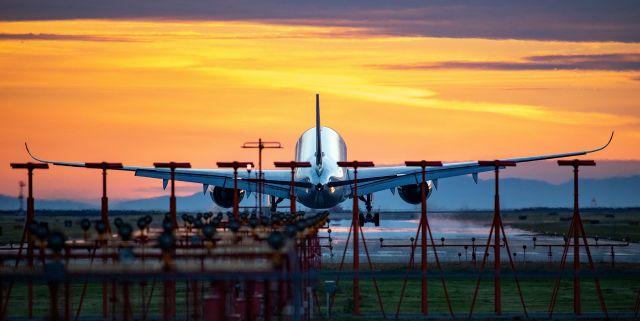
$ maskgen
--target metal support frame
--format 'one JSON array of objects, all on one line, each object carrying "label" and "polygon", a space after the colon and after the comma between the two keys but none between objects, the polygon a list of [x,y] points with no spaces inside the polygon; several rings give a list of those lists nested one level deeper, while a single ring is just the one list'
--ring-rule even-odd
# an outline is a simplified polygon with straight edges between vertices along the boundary
[{"label": "metal support frame", "polygon": [[253,167],[253,162],[242,162],[235,161],[231,162],[217,162],[217,166],[221,168],[232,168],[234,171],[233,177],[234,175],[233,207],[233,213],[234,219],[239,220],[239,212],[238,189],[237,185],[238,177],[238,168],[248,168],[248,166]]},{"label": "metal support frame", "polygon": [[[573,309],[575,315],[581,315],[582,312],[580,292],[580,239],[582,239],[584,248],[587,255],[590,269],[594,272],[594,282],[601,309],[608,319],[608,313],[598,278],[595,274],[595,266],[590,251],[586,233],[581,218],[579,208],[579,167],[584,166],[596,166],[595,161],[574,159],[575,160],[558,160],[558,166],[569,166],[573,167],[574,193],[574,204],[573,215],[564,248],[560,266],[560,274],[564,269],[571,240],[573,240],[574,259],[573,264]],[[556,301],[559,289],[561,274],[555,282],[548,310],[550,318],[554,311]]]},{"label": "metal support frame", "polygon": [[112,169],[119,169],[123,167],[122,163],[110,163],[108,162],[92,163],[85,163],[86,168],[101,169],[102,171],[102,188],[101,211],[101,216],[102,220],[106,227],[108,233],[111,233],[111,229],[109,220],[108,215],[108,208],[107,185],[107,170]]},{"label": "metal support frame", "polygon": [[[173,231],[178,229],[177,214],[177,207],[175,193],[175,172],[177,168],[191,168],[190,163],[186,162],[181,163],[175,162],[171,162],[165,163],[157,162],[153,164],[157,168],[168,168],[170,172],[171,193],[170,200],[170,213]],[[175,316],[176,311],[175,302],[176,302],[175,281],[166,280],[163,287],[164,293],[164,314],[165,321],[171,321],[175,319],[176,315]],[[112,291],[115,295],[116,291],[114,282]]]},{"label": "metal support frame", "polygon": [[245,142],[241,147],[243,148],[258,149],[258,178],[257,190],[256,194],[258,195],[258,210],[259,216],[262,216],[262,199],[264,192],[262,183],[264,179],[263,175],[262,166],[262,153],[263,149],[278,149],[282,148],[281,144],[280,142],[264,141],[260,138],[257,142]]},{"label": "metal support frame", "polygon": [[509,260],[510,266],[514,273],[514,277],[518,292],[525,316],[529,316],[528,315],[516,271],[501,217],[500,208],[499,185],[499,172],[501,168],[517,166],[514,161],[493,160],[488,161],[479,161],[479,166],[489,166],[494,167],[495,179],[494,215],[488,238],[486,243],[485,250],[474,292],[469,313],[470,318],[473,313],[483,270],[488,257],[488,250],[491,243],[493,233],[494,269],[494,312],[497,316],[502,314],[501,282],[501,270],[500,249],[501,241],[500,236],[502,235]]},{"label": "metal support frame", "polygon": [[171,195],[170,198],[170,213],[174,230],[178,228],[177,217],[177,212],[175,192],[175,170],[178,168],[191,168],[190,163],[186,162],[181,163],[175,162],[161,163],[163,162],[156,162],[153,167],[160,168],[168,168],[170,171]]},{"label": "metal support frame", "polygon": [[[27,257],[29,270],[33,269],[34,257],[34,246],[29,230],[29,225],[35,221],[35,203],[33,195],[33,171],[37,169],[47,169],[49,168],[48,164],[27,162],[28,163],[11,163],[10,165],[12,169],[26,169],[28,173],[28,187],[27,210],[27,215],[20,245],[19,254],[22,253],[23,244],[27,241]],[[33,281],[28,281],[28,318],[33,319]],[[0,316],[4,317],[6,311],[12,287],[12,283],[11,282]],[[20,260],[20,254],[16,262],[16,267]]]},{"label": "metal support frame", "polygon": [[[426,168],[429,167],[440,167],[444,165],[439,161],[430,161],[423,160],[419,161],[405,161],[405,165],[411,167],[421,167],[421,180],[420,184],[421,188],[421,216],[420,220],[421,234],[421,313],[428,316],[428,279],[427,275],[428,265],[428,256],[427,233],[431,233],[429,223],[428,225],[427,210],[427,195]],[[448,300],[448,294],[447,296],[447,302]]]},{"label": "metal support frame", "polygon": [[360,228],[359,217],[357,183],[357,169],[360,167],[373,167],[374,163],[370,161],[341,161],[336,164],[341,167],[346,167],[353,168],[354,181],[352,190],[353,208],[352,224],[353,230],[353,269],[354,273],[353,286],[353,299],[354,305],[353,314],[360,314],[360,297],[359,274],[359,232]]},{"label": "metal support frame", "polygon": [[291,214],[296,214],[296,207],[295,184],[295,172],[296,168],[306,168],[311,167],[310,162],[299,162],[291,161],[289,162],[274,162],[274,166],[278,168],[290,168],[291,172],[291,180],[290,203],[290,210]]}]

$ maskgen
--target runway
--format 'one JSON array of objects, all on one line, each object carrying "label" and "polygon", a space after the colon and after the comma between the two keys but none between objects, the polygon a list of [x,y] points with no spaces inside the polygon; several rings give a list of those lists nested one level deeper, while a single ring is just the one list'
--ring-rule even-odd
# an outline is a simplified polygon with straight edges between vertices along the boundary
[{"label": "runway", "polygon": [[[477,222],[452,218],[446,218],[447,213],[440,213],[429,219],[439,258],[443,261],[450,262],[472,262],[474,243],[477,260],[481,260],[481,253],[485,245],[490,225],[489,220],[485,225]],[[395,263],[400,263],[408,261],[411,250],[410,246],[410,238],[415,237],[419,219],[381,219],[379,227],[375,227],[371,224],[365,224],[363,230],[370,256],[374,262]],[[563,250],[563,236],[553,236],[537,234],[524,230],[505,226],[511,252],[516,254],[513,259],[519,263],[526,262],[556,262],[561,259]],[[640,253],[640,244],[599,239],[596,246],[596,241],[591,236],[588,240],[591,247],[591,253],[596,262],[611,263],[611,245],[613,245],[615,262],[637,263],[640,259],[635,253]],[[323,250],[323,262],[339,263],[342,255],[350,224],[350,220],[344,219],[333,219],[330,224],[333,250]],[[329,232],[321,229],[322,245],[328,245]],[[351,244],[346,253],[345,262],[351,262],[352,258]],[[435,259],[432,248],[429,246],[429,260]],[[582,248],[581,253],[581,260],[586,262],[587,256]],[[571,249],[567,254],[569,260],[573,260],[573,253]],[[361,259],[366,259],[364,251],[361,249]],[[416,260],[421,256],[418,249],[416,253]],[[489,252],[491,261],[492,250],[490,248]],[[379,238],[383,239],[382,246]],[[466,252],[463,245],[467,245]]]}]

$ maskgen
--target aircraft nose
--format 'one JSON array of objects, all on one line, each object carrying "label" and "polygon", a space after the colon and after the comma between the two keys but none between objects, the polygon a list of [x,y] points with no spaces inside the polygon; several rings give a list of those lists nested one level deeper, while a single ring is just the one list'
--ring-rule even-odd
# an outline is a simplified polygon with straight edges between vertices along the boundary
[{"label": "aircraft nose", "polygon": [[318,191],[322,191],[323,189],[323,185],[319,183],[315,185],[316,190]]}]

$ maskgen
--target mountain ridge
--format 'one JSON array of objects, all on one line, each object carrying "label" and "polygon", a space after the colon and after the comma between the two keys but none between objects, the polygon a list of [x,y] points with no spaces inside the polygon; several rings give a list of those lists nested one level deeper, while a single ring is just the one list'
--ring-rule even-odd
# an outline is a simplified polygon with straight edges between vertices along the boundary
[{"label": "mountain ridge", "polygon": [[[516,178],[501,179],[501,208],[512,209],[539,207],[572,207],[573,181],[555,184],[540,180]],[[481,210],[493,208],[494,181],[492,179],[480,180],[475,185],[469,176],[460,176],[441,180],[429,199],[429,207],[434,210]],[[580,206],[585,207],[629,207],[640,206],[640,175],[627,177],[616,177],[601,179],[581,179],[580,184]],[[167,210],[169,202],[168,195],[150,198],[116,201],[111,201],[110,208],[114,210]],[[186,211],[199,211],[220,210],[213,202],[208,194],[199,192],[188,196],[177,196],[178,209]],[[386,190],[374,194],[374,210],[419,210],[419,205],[408,204],[399,197]],[[92,203],[74,200],[36,199],[36,208],[56,210],[76,210],[99,209],[99,202]],[[18,198],[0,194],[0,210],[17,210],[19,206]],[[241,202],[241,206],[255,206],[255,199],[252,195]],[[351,201],[347,200],[339,206],[348,210],[351,206]],[[288,206],[287,199],[279,205],[284,207]]]}]

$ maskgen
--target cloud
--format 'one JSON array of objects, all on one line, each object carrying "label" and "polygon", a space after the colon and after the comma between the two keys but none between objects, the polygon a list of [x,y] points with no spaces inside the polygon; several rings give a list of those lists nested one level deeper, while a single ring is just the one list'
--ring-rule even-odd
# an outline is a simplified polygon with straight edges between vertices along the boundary
[{"label": "cloud", "polygon": [[16,34],[10,33],[0,33],[0,40],[46,40],[69,41],[105,41],[109,42],[118,41],[116,42],[132,41],[127,39],[122,38],[102,36],[88,35],[80,35],[58,34],[51,34],[37,33],[39,34],[29,33]]},{"label": "cloud", "polygon": [[517,62],[481,61],[449,61],[420,64],[392,65],[376,65],[376,67],[383,69],[396,69],[400,70],[421,69],[466,69],[520,71],[521,70],[595,70],[618,71],[640,71],[640,54],[630,53],[615,53],[613,54],[577,55],[553,55],[531,56],[524,58],[523,61]]},{"label": "cloud", "polygon": [[27,20],[81,19],[85,18],[108,19],[166,19],[189,20],[239,20],[295,24],[365,28],[374,33],[403,36],[506,39],[526,39],[572,41],[605,41],[640,42],[640,20],[638,16],[640,1],[626,0],[621,1],[575,0],[560,1],[544,0],[526,2],[502,0],[468,1],[444,0],[423,1],[419,0],[389,1],[356,0],[348,1],[333,0],[323,1],[297,0],[256,1],[244,0],[229,1],[223,0],[162,0],[146,1],[114,0],[110,1],[94,0],[75,1],[71,0],[2,0],[0,4],[0,20],[10,21]]}]

